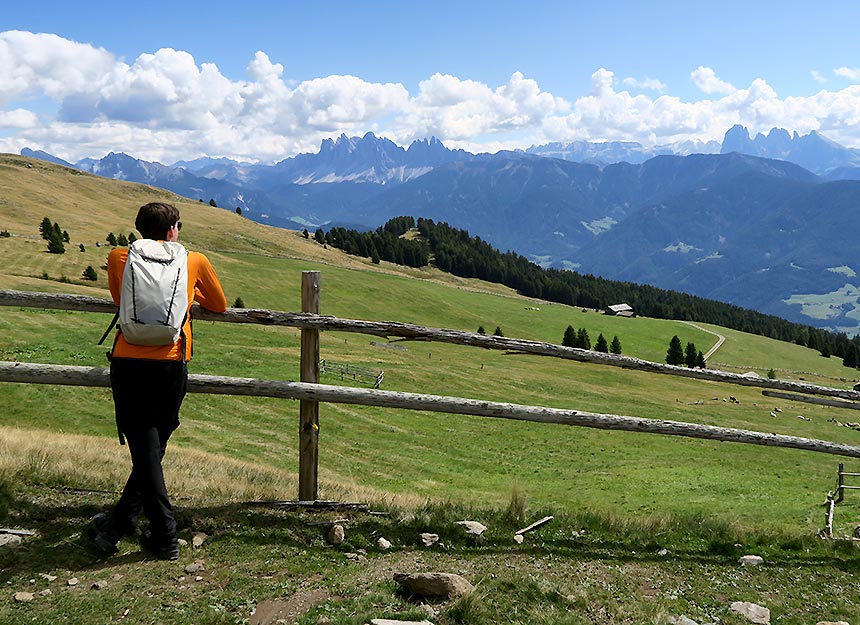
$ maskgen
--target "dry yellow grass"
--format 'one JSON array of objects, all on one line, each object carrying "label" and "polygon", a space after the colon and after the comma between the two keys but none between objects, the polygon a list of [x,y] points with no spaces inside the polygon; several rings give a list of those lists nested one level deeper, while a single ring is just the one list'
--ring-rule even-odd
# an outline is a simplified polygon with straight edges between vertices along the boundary
[{"label": "dry yellow grass", "polygon": [[[63,484],[71,488],[98,489],[120,492],[131,468],[128,451],[116,441],[101,437],[66,434],[43,430],[23,429],[0,425],[0,475],[10,477],[23,474],[30,483]],[[198,503],[261,500],[293,500],[298,489],[297,474],[178,446],[170,446],[164,462],[165,477],[173,497]],[[344,501],[383,501],[406,508],[420,505],[424,500],[407,495],[393,495],[332,477],[320,481],[320,488],[326,497]]]}]

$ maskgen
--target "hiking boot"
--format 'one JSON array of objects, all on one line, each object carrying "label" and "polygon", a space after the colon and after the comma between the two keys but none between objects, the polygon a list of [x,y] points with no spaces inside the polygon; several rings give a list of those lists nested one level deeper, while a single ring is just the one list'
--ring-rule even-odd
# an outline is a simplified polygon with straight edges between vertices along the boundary
[{"label": "hiking boot", "polygon": [[168,539],[157,539],[148,529],[141,534],[140,543],[143,549],[160,559],[165,560],[177,560],[179,556],[178,538]]},{"label": "hiking boot", "polygon": [[91,518],[89,525],[93,541],[100,551],[107,554],[111,554],[117,552],[117,544],[125,534],[117,530],[112,523],[108,513],[100,513]]}]

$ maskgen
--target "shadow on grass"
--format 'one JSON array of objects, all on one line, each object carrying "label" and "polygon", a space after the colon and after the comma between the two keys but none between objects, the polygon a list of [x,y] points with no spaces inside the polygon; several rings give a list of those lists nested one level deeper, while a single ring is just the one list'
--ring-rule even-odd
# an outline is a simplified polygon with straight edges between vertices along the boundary
[{"label": "shadow on grass", "polygon": [[[824,541],[815,537],[746,533],[740,537],[720,527],[686,532],[684,524],[658,531],[646,523],[640,528],[633,521],[621,527],[617,519],[594,516],[558,516],[554,523],[526,535],[526,542],[519,546],[512,541],[519,519],[506,518],[503,512],[478,512],[453,505],[434,504],[406,513],[391,511],[383,517],[351,510],[280,509],[242,503],[207,505],[182,505],[181,500],[174,508],[181,537],[190,541],[194,533],[206,532],[209,544],[241,559],[243,554],[274,548],[293,548],[326,558],[333,552],[366,550],[371,558],[379,552],[375,541],[383,536],[399,549],[420,549],[417,538],[423,531],[439,534],[439,543],[429,549],[467,558],[505,555],[528,558],[551,557],[579,561],[603,561],[619,563],[675,563],[720,567],[737,567],[740,556],[754,553],[765,558],[764,567],[830,567],[851,573],[860,573],[860,548],[849,541]],[[149,559],[145,553],[136,549],[134,536],[121,541],[119,555],[105,555],[92,544],[88,523],[93,514],[110,508],[116,497],[112,494],[73,493],[36,487],[5,499],[5,526],[36,530],[37,537],[25,537],[20,547],[0,547],[0,583],[18,577],[59,570],[98,570]],[[484,519],[489,526],[482,545],[455,522],[468,517]],[[345,518],[347,541],[335,548],[325,539],[332,521]]]}]

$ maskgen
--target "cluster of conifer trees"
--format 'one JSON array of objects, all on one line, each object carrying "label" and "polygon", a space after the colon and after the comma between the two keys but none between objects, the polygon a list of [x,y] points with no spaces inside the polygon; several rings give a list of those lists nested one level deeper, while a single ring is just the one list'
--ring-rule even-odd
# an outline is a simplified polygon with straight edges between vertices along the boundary
[{"label": "cluster of conifer trees", "polygon": [[[577,306],[596,309],[619,303],[628,303],[640,315],[655,318],[699,321],[806,346],[819,351],[824,357],[839,356],[847,366],[860,368],[860,337],[848,338],[845,333],[836,333],[788,321],[779,317],[696,296],[646,285],[611,280],[567,270],[545,269],[512,251],[502,253],[480,238],[442,222],[437,223],[430,219],[403,216],[395,218],[370,233],[333,227],[328,233],[317,232],[325,242],[348,253],[415,267],[425,266],[431,260],[437,268],[458,276],[476,278],[509,286],[526,296]],[[416,227],[422,237],[409,239],[401,235]]]},{"label": "cluster of conifer trees", "polygon": [[[421,241],[402,238],[402,235],[415,226],[413,217],[400,217],[391,220],[384,225],[371,232],[359,232],[354,230],[335,227],[322,235],[326,244],[341,249],[350,254],[371,258],[373,262],[378,264],[381,260],[412,267],[421,267],[429,264],[429,248]],[[319,241],[319,235],[319,230],[314,237]]]}]

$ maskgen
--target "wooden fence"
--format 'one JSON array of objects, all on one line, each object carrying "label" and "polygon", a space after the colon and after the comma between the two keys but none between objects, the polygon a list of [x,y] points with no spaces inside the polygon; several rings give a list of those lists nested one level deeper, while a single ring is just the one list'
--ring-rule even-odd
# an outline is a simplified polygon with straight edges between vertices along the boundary
[{"label": "wooden fence", "polygon": [[384,371],[374,370],[364,367],[355,366],[348,363],[341,363],[325,359],[320,359],[320,373],[324,374],[344,380],[351,380],[378,389],[384,378]]},{"label": "wooden fence", "polygon": [[[299,501],[317,500],[319,402],[341,403],[509,419],[669,435],[770,446],[786,447],[850,457],[860,458],[860,447],[838,443],[785,435],[664,420],[605,414],[451,397],[324,385],[319,383],[319,334],[321,330],[353,332],[403,340],[428,341],[474,346],[514,353],[549,356],[663,374],[853,400],[860,400],[860,392],[788,381],[746,376],[719,371],[671,366],[629,357],[533,341],[392,322],[379,322],[344,319],[319,314],[320,272],[306,270],[302,275],[302,313],[294,313],[257,309],[229,309],[224,313],[212,313],[196,306],[191,314],[195,319],[224,322],[287,326],[301,329],[301,382],[278,381],[193,374],[189,376],[189,392],[273,397],[299,400]],[[110,385],[108,370],[102,368],[13,362],[0,362],[0,381],[7,382],[106,387]],[[0,305],[107,313],[114,314],[116,307],[111,300],[84,296],[0,290]]]}]

